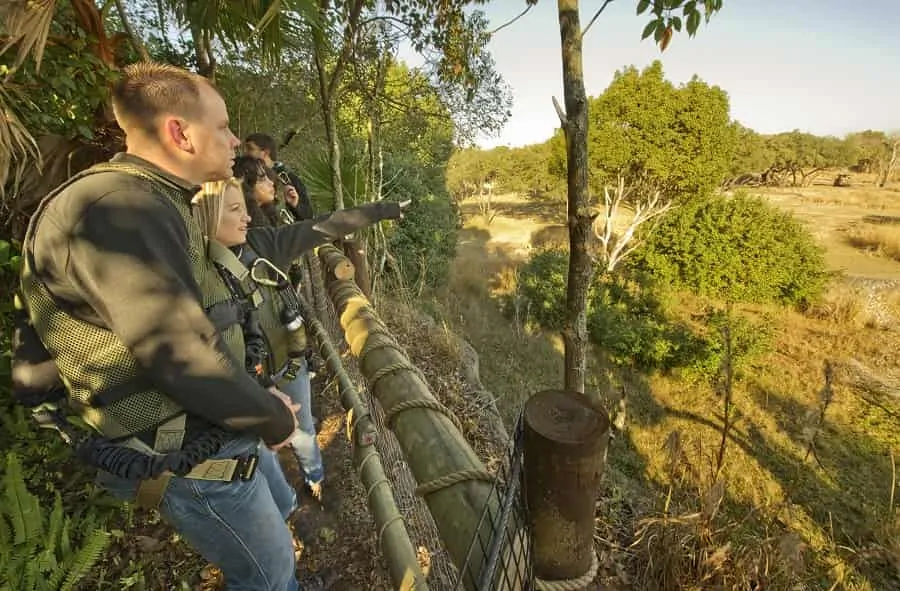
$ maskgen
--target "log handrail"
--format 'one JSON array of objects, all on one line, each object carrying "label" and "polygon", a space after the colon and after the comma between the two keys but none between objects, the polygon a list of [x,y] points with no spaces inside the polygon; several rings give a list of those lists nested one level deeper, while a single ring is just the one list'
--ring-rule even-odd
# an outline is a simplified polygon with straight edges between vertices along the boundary
[{"label": "log handrail", "polygon": [[[457,568],[464,568],[469,547],[477,534],[484,548],[489,546],[492,535],[492,520],[479,521],[485,508],[493,515],[498,515],[498,500],[491,492],[494,479],[465,440],[454,415],[436,399],[423,375],[412,363],[353,281],[335,279],[335,273],[328,266],[339,259],[327,249],[319,249],[319,256],[326,269],[326,286],[352,353],[358,358],[361,372],[368,382],[371,391],[385,412],[387,426],[395,435],[418,486],[417,493],[424,497],[444,545]],[[485,556],[471,556],[468,565],[470,573],[460,573],[467,589],[475,589]]]}]

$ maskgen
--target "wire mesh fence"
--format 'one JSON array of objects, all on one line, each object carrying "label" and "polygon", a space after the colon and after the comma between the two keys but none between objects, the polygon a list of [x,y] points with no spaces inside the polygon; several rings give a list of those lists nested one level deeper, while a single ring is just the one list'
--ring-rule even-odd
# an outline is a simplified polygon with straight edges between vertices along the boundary
[{"label": "wire mesh fence", "polygon": [[[378,431],[376,447],[381,456],[386,475],[390,479],[398,509],[403,517],[411,540],[416,547],[420,562],[428,580],[429,587],[436,590],[451,589],[458,577],[456,569],[442,543],[437,527],[423,498],[415,494],[417,484],[409,466],[405,461],[398,441],[386,426],[384,411],[369,389],[364,386],[364,381],[353,364],[346,364],[346,369],[359,386],[359,390],[365,397],[365,401]],[[314,293],[313,297],[322,323],[331,335],[333,342],[339,344],[340,349],[347,348],[337,313],[324,288],[321,265],[317,257],[308,255],[307,260]]]},{"label": "wire mesh fence", "polygon": [[[521,417],[517,422],[509,447],[507,459],[498,472],[491,494],[497,502],[487,503],[476,530],[480,532],[486,521],[490,524],[491,538],[486,541],[476,535],[470,545],[464,565],[454,586],[453,590],[474,589],[480,591],[531,591],[534,587],[531,548],[527,521],[525,491],[523,480],[523,427]],[[478,564],[482,565],[479,570],[474,567]]]}]

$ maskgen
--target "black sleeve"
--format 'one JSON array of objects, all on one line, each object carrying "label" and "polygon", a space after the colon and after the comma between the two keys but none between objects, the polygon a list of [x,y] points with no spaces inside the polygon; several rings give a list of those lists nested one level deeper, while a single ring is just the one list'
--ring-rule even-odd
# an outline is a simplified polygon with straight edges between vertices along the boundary
[{"label": "black sleeve", "polygon": [[340,210],[313,220],[308,220],[276,228],[268,227],[254,227],[249,230],[248,240],[259,255],[269,259],[277,266],[282,269],[289,267],[291,262],[307,251],[325,243],[339,239],[359,229],[386,219],[399,219],[401,212],[398,202],[380,201],[353,208]]},{"label": "black sleeve", "polygon": [[292,172],[288,171],[287,175],[293,187],[297,190],[299,197],[297,207],[291,207],[289,206],[297,220],[312,220],[315,216],[314,210],[311,203],[306,186],[298,176]]},{"label": "black sleeve", "polygon": [[67,277],[104,323],[122,340],[157,387],[188,411],[223,427],[251,432],[270,444],[284,441],[293,430],[293,418],[288,408],[254,381],[244,370],[244,359],[234,361],[202,308],[199,287],[194,278],[188,253],[188,235],[182,218],[173,205],[165,199],[149,193],[137,194],[131,191],[117,191],[105,195],[88,207],[70,237]]},{"label": "black sleeve", "polygon": [[13,313],[12,368],[12,394],[19,403],[29,407],[37,406],[45,402],[54,402],[66,398],[67,392],[54,361],[43,345],[32,325],[26,309],[19,294],[15,294],[15,304]]}]

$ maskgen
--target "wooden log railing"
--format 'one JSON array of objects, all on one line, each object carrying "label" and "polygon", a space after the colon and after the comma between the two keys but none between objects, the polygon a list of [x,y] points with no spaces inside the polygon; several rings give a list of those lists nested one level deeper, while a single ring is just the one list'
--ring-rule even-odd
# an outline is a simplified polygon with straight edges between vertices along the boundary
[{"label": "wooden log railing", "polygon": [[[320,352],[332,374],[336,377],[339,387],[341,405],[349,413],[347,430],[353,452],[352,460],[366,493],[366,500],[378,532],[378,541],[387,565],[393,588],[402,591],[427,591],[428,587],[404,521],[398,509],[390,482],[387,477],[375,445],[377,437],[377,430],[370,416],[368,408],[343,367],[340,356],[331,341],[328,332],[316,317],[313,308],[303,296],[298,294],[301,310],[309,331],[319,346]],[[353,277],[352,269],[349,277]]]},{"label": "wooden log railing", "polygon": [[[463,436],[456,417],[434,397],[426,380],[375,313],[368,300],[352,280],[337,279],[333,265],[344,256],[337,248],[327,245],[319,248],[319,257],[323,264],[327,290],[352,353],[358,358],[361,372],[368,382],[371,392],[384,410],[386,426],[395,434],[404,457],[418,485],[416,492],[424,498],[440,534],[443,543],[455,565],[461,569],[466,565],[467,550],[477,534],[483,548],[490,545],[493,526],[490,520],[479,521],[486,508],[492,516],[498,514],[497,498],[491,494],[493,479]],[[466,588],[473,591],[484,564],[484,555],[469,557],[469,573],[462,573]]]}]

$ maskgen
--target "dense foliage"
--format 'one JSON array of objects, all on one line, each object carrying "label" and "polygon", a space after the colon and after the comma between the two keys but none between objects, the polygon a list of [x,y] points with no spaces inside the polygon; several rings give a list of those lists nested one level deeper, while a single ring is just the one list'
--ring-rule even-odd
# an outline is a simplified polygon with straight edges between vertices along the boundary
[{"label": "dense foliage", "polygon": [[738,193],[734,196],[694,200],[676,209],[667,215],[642,247],[635,254],[633,265],[665,282],[687,288],[699,294],[737,302],[774,302],[802,306],[815,299],[821,292],[827,279],[823,251],[809,231],[795,217],[760,198]]}]

